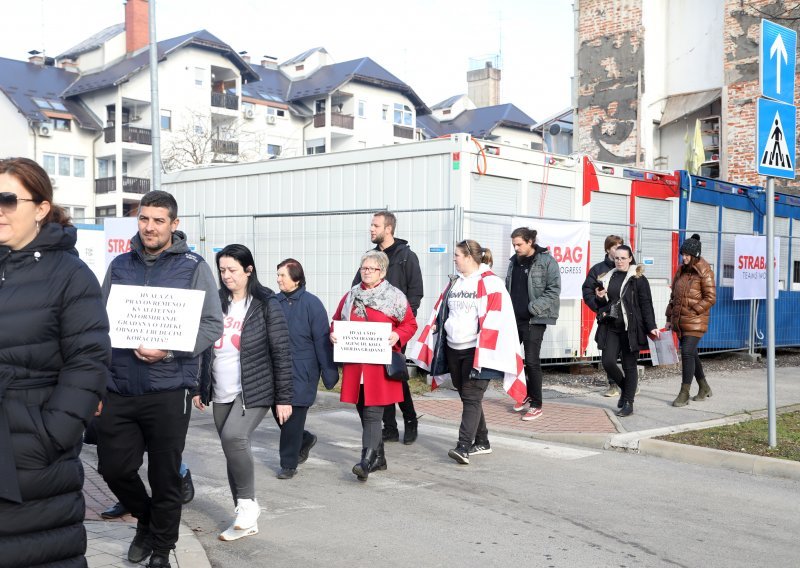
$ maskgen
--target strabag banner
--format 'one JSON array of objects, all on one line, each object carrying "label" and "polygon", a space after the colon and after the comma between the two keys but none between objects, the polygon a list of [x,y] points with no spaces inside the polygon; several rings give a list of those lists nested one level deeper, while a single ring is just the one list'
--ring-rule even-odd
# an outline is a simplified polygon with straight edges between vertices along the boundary
[{"label": "strabag banner", "polygon": [[[766,299],[766,236],[736,235],[735,242],[734,285],[733,300]],[[780,237],[774,237],[774,276],[775,298],[778,299],[780,266],[779,262],[780,254]]]},{"label": "strabag banner", "polygon": [[[514,217],[512,221],[512,230],[518,227],[527,227],[537,231],[537,237],[536,244],[548,249],[558,263],[561,276],[561,299],[582,299],[582,285],[588,273],[587,262],[587,257],[590,234],[589,222],[574,222],[551,220],[536,220]],[[515,254],[512,247],[511,254]]]}]

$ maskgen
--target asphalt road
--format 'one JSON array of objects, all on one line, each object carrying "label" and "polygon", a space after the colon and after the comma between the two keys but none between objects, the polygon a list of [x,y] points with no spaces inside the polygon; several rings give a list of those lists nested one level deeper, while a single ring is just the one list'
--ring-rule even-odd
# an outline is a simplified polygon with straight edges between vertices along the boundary
[{"label": "asphalt road", "polygon": [[383,567],[489,566],[594,567],[664,566],[707,567],[797,566],[800,525],[800,483],[678,463],[639,455],[586,449],[489,434],[494,453],[472,457],[470,466],[459,466],[446,456],[455,443],[458,427],[421,421],[419,441],[413,445],[387,444],[388,471],[373,474],[364,484],[349,471],[360,455],[360,426],[354,407],[327,403],[311,410],[306,427],[320,437],[310,457],[293,480],[278,480],[277,427],[269,414],[254,435],[257,497],[263,509],[258,535],[227,543],[216,538],[232,522],[233,512],[224,459],[210,413],[194,413],[184,457],[191,467],[197,492],[194,501],[183,509],[183,521],[197,533],[214,567],[268,566]]}]

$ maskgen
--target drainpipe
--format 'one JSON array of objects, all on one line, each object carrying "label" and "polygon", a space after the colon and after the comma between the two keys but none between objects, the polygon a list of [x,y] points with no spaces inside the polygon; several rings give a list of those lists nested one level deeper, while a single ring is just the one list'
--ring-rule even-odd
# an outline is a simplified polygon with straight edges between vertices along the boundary
[{"label": "drainpipe", "polygon": [[33,150],[34,160],[38,161],[37,146],[38,148],[38,134],[36,129],[32,120],[28,119],[28,123],[31,130],[33,134],[33,143],[34,147]]}]

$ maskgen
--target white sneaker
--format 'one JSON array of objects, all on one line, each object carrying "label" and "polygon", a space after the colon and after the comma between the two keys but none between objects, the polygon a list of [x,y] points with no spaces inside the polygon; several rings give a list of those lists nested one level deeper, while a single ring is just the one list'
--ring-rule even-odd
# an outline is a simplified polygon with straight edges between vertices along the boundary
[{"label": "white sneaker", "polygon": [[232,541],[237,540],[243,537],[250,536],[257,534],[259,531],[257,523],[246,529],[238,530],[232,525],[219,535],[219,540],[224,541]]},{"label": "white sneaker", "polygon": [[260,515],[261,511],[260,507],[255,499],[239,499],[235,510],[236,514],[236,518],[234,522],[233,528],[237,530],[242,530],[247,529],[256,525],[257,520]]}]

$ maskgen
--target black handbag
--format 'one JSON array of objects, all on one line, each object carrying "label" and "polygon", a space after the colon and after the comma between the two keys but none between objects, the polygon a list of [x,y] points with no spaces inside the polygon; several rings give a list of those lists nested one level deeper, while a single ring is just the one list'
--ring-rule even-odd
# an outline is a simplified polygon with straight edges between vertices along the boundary
[{"label": "black handbag", "polygon": [[406,359],[404,354],[400,352],[392,351],[392,359],[390,363],[385,364],[385,368],[388,379],[399,381],[409,381],[409,375],[406,363]]},{"label": "black handbag", "polygon": [[606,310],[603,310],[598,313],[597,318],[598,323],[611,323],[617,320],[621,317],[621,311],[620,300],[617,300],[608,305]]}]

